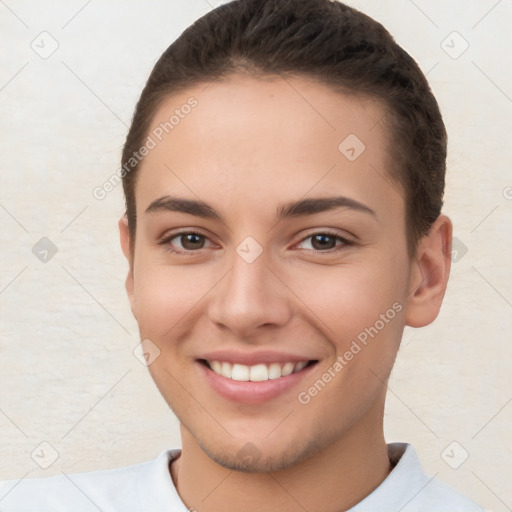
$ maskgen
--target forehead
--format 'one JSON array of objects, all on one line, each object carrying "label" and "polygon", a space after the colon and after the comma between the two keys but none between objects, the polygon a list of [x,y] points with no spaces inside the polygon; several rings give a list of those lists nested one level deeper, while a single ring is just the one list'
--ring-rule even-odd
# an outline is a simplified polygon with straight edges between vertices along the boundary
[{"label": "forehead", "polygon": [[269,202],[275,196],[281,203],[287,194],[294,199],[313,189],[321,194],[343,184],[343,193],[355,195],[371,192],[378,194],[389,181],[387,170],[388,166],[387,139],[383,124],[384,109],[377,100],[337,93],[327,85],[309,79],[276,76],[258,77],[237,74],[209,84],[199,84],[166,99],[156,112],[148,135],[154,140],[155,146],[143,160],[137,187],[142,209],[155,197],[155,188],[168,188],[198,195],[222,189],[223,197],[245,194],[248,205],[253,195],[260,202],[263,193]]}]

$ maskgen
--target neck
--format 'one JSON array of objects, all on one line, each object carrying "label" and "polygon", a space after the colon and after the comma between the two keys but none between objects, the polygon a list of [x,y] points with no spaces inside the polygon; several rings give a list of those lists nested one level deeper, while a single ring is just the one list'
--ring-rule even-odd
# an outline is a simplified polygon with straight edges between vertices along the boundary
[{"label": "neck", "polygon": [[373,491],[388,475],[391,469],[382,429],[382,414],[373,414],[370,410],[366,417],[340,438],[308,459],[283,470],[270,473],[246,473],[230,470],[218,464],[207,456],[189,432],[182,425],[182,454],[171,466],[171,474],[179,495],[188,507],[203,512],[219,512],[227,509],[264,512],[268,511],[293,512],[320,509],[324,512],[337,512],[350,509]]}]

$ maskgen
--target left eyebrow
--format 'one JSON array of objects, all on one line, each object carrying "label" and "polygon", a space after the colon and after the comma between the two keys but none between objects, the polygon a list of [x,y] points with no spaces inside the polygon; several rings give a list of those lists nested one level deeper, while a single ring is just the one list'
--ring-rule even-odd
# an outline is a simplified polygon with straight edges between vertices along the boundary
[{"label": "left eyebrow", "polygon": [[290,217],[295,217],[311,215],[339,208],[345,208],[369,214],[376,217],[375,211],[361,202],[344,196],[335,196],[337,197],[317,198],[311,198],[285,204],[278,208],[277,213],[279,220]]}]

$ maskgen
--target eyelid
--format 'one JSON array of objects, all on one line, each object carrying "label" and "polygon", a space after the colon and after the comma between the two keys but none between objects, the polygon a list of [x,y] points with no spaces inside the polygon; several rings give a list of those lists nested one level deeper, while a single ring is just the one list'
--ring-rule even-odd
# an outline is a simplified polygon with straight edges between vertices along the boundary
[{"label": "eyelid", "polygon": [[331,253],[341,248],[354,245],[355,241],[336,232],[331,229],[325,228],[327,229],[318,229],[301,238],[301,240],[294,245],[300,244],[305,241],[318,235],[326,235],[341,241],[341,243],[336,245],[332,248],[324,250],[306,249],[297,249],[309,252],[322,253]]},{"label": "eyelid", "polygon": [[178,231],[167,233],[160,237],[156,244],[164,246],[171,252],[181,254],[191,254],[198,253],[202,249],[206,248],[206,247],[196,250],[177,249],[173,249],[170,243],[173,239],[180,237],[180,236],[193,234],[202,237],[206,240],[210,242],[211,245],[207,247],[215,246],[216,244],[212,241],[208,235],[202,233],[200,229],[191,228],[187,229],[183,229]]}]

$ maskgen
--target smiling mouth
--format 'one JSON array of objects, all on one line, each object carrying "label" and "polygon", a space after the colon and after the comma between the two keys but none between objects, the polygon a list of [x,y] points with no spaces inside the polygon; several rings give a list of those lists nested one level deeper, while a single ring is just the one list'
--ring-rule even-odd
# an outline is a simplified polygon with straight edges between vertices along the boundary
[{"label": "smiling mouth", "polygon": [[234,364],[224,361],[200,359],[199,362],[218,375],[232,380],[246,382],[262,382],[276,379],[300,372],[305,368],[309,367],[317,363],[317,360],[278,363],[278,362],[266,364],[262,363],[251,366],[236,363]]}]

